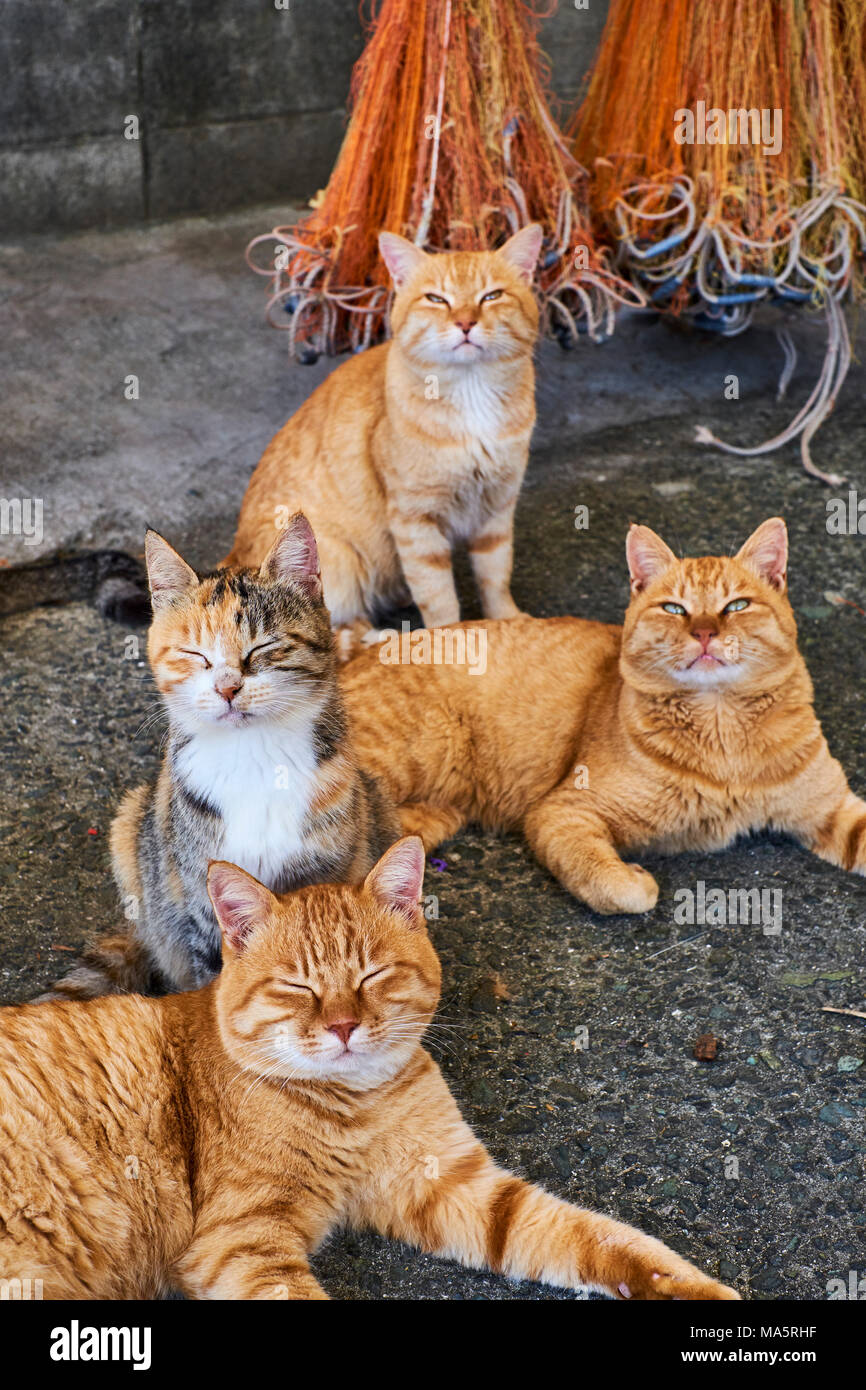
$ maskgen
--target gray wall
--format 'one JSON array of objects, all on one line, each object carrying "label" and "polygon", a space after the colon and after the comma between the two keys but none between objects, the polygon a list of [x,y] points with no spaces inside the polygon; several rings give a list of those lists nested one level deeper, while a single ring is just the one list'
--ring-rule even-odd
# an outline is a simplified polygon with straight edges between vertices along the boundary
[{"label": "gray wall", "polygon": [[[278,10],[271,0],[0,0],[0,232],[13,233],[53,226],[70,228],[130,223],[186,213],[211,212],[258,202],[304,199],[324,183],[340,144],[351,68],[363,45],[357,0],[288,0],[289,10]],[[606,0],[589,0],[589,10],[576,10],[572,0],[561,0],[557,14],[543,23],[542,44],[552,57],[555,92],[571,103],[592,59],[607,9]],[[140,139],[124,139],[124,120],[129,115],[139,116]]]}]

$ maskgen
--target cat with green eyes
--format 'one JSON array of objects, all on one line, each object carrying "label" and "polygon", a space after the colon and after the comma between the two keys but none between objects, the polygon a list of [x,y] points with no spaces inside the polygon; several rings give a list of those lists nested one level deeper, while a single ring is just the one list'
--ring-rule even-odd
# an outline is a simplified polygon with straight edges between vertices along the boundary
[{"label": "cat with green eyes", "polygon": [[645,526],[632,526],[626,543],[632,597],[622,627],[568,617],[474,624],[486,633],[485,679],[472,680],[463,666],[382,665],[374,654],[362,654],[345,669],[342,685],[361,767],[380,778],[399,807],[403,834],[420,834],[429,850],[469,822],[522,832],[537,856],[568,890],[601,913],[641,913],[655,907],[659,885],[632,857],[643,848],[665,853],[723,849],[739,835],[769,827],[786,831],[811,851],[845,870],[866,874],[866,803],[849,789],[844,771],[830,753],[814,710],[812,684],[798,647],[795,618],[786,594],[787,532],[780,517],[762,523],[734,557],[677,558],[661,538]]}]

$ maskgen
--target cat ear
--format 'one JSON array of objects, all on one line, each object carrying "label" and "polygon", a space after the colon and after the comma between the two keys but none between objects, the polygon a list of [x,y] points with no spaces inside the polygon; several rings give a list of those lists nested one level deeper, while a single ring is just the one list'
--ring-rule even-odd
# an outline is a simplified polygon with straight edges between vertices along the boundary
[{"label": "cat ear", "polygon": [[405,238],[395,233],[381,232],[378,241],[380,251],[387,268],[392,278],[396,289],[401,289],[421,263],[427,259],[427,254]]},{"label": "cat ear", "polygon": [[240,868],[226,861],[211,861],[207,875],[207,889],[223,935],[224,943],[236,954],[243,950],[253,929],[265,919],[277,900],[270,890]]},{"label": "cat ear", "polygon": [[425,854],[422,840],[417,836],[409,836],[399,840],[386,852],[366,877],[364,887],[369,890],[382,906],[398,911],[415,925],[421,914],[420,902],[422,891],[425,866]]},{"label": "cat ear", "polygon": [[323,594],[317,544],[311,525],[301,511],[290,518],[286,526],[280,530],[260,570],[261,578],[273,582],[290,582],[300,585],[312,598],[320,598]]},{"label": "cat ear", "polygon": [[755,571],[774,588],[781,592],[785,590],[788,553],[788,541],[786,525],[782,518],[774,517],[763,522],[747,540],[735,558]]},{"label": "cat ear", "polygon": [[636,594],[644,590],[655,577],[677,562],[675,555],[660,537],[648,527],[632,523],[627,536],[626,551],[632,593]]},{"label": "cat ear", "polygon": [[540,223],[531,223],[516,233],[498,250],[498,254],[506,259],[509,263],[528,284],[532,281],[542,244],[543,229]]},{"label": "cat ear", "polygon": [[156,530],[148,529],[145,538],[145,557],[153,610],[168,606],[175,599],[189,592],[200,584],[195,572]]}]

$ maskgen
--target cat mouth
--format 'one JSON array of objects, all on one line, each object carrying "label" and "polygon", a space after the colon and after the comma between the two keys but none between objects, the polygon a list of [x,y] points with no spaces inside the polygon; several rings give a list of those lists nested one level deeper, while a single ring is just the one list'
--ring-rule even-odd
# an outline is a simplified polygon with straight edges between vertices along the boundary
[{"label": "cat mouth", "polygon": [[233,707],[230,707],[217,714],[214,721],[220,724],[228,724],[234,726],[240,726],[253,716],[247,712]]},{"label": "cat mouth", "polygon": [[327,1063],[328,1068],[335,1068],[339,1070],[350,1070],[358,1067],[363,1061],[363,1055],[347,1047],[343,1051],[335,1056],[328,1058]]},{"label": "cat mouth", "polygon": [[702,668],[714,665],[724,666],[728,663],[707,651],[703,651],[691,662],[685,668],[690,670],[696,667]]}]

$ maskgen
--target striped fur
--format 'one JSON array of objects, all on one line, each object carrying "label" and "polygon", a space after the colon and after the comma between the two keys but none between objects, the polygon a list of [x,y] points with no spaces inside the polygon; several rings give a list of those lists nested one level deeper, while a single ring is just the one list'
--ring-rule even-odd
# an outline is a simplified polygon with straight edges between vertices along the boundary
[{"label": "striped fur", "polygon": [[211,887],[226,937],[221,976],[200,991],[157,998],[113,997],[0,1010],[0,1279],[42,1279],[45,1299],[149,1299],[174,1286],[193,1299],[326,1298],[310,1268],[310,1256],[337,1225],[372,1229],[467,1265],[572,1288],[599,1288],[620,1298],[728,1299],[738,1297],[655,1240],[603,1216],[567,1204],[497,1167],[461,1117],[436,1065],[419,1044],[439,1001],[440,971],[418,903],[425,861],[419,840],[400,840],[359,886],[308,887],[279,900],[231,864],[211,868]]},{"label": "striped fur", "polygon": [[382,248],[398,289],[391,314],[392,340],[348,360],[326,379],[270,443],[249,483],[228,565],[259,563],[283,517],[301,507],[311,519],[321,548],[325,597],[335,625],[348,629],[412,597],[429,627],[459,620],[459,606],[452,571],[452,545],[467,542],[485,617],[510,618],[518,612],[511,596],[513,514],[526,465],[535,416],[533,356],[539,313],[529,283],[540,243],[540,227],[526,227],[497,252],[425,254],[398,237],[383,234]]},{"label": "striped fur", "polygon": [[358,882],[397,833],[397,819],[375,780],[358,769],[347,736],[330,623],[317,574],[315,543],[303,517],[282,532],[261,570],[219,571],[200,580],[163,540],[149,533],[148,558],[155,612],[148,645],[151,667],[170,719],[167,746],[156,782],[128,792],[112,825],[111,846],[115,875],[130,925],[129,933],[96,941],[79,967],[55,985],[50,997],[81,998],[108,991],[197,989],[220,968],[220,937],[204,880],[210,859],[229,858],[279,891],[319,881]]},{"label": "striped fur", "polygon": [[[627,544],[633,594],[623,628],[568,617],[481,624],[487,634],[487,670],[476,679],[465,665],[382,665],[375,653],[364,653],[345,668],[342,684],[360,763],[383,780],[400,807],[403,832],[420,834],[429,850],[471,820],[498,829],[522,830],[534,852],[568,890],[601,913],[641,913],[655,907],[659,886],[631,856],[645,847],[664,853],[725,848],[739,835],[769,827],[788,832],[811,851],[848,871],[866,874],[866,802],[850,791],[841,765],[831,756],[813,708],[812,684],[797,645],[796,624],[785,590],[787,543],[784,522],[775,518],[762,525],[735,556],[679,560],[649,528],[633,527]],[[726,612],[741,599],[748,606]]]}]

